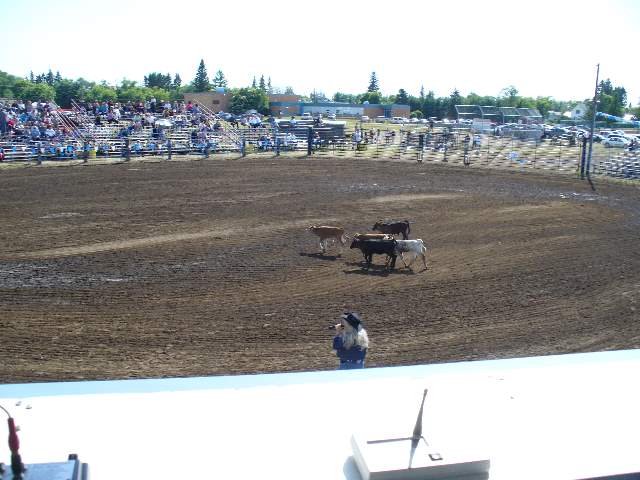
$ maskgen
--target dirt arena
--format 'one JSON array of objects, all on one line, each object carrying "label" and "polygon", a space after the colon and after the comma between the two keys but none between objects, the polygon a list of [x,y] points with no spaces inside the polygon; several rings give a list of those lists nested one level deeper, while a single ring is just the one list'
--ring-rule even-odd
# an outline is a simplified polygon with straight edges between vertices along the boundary
[{"label": "dirt arena", "polygon": [[[567,176],[472,169],[442,165],[363,160],[290,157],[147,162],[55,168],[39,167],[0,171],[0,302],[1,308],[0,383],[38,381],[212,375],[334,369],[337,365],[328,328],[345,308],[361,312],[371,339],[368,366],[389,366],[632,348],[640,347],[640,187],[632,185],[580,181]],[[377,219],[411,220],[411,238],[423,238],[428,247],[428,271],[417,262],[409,269],[384,270],[382,257],[374,257],[375,267],[364,272],[360,251],[332,248],[327,256],[318,254],[318,243],[304,228],[313,223],[343,225],[349,233],[366,232]]]}]

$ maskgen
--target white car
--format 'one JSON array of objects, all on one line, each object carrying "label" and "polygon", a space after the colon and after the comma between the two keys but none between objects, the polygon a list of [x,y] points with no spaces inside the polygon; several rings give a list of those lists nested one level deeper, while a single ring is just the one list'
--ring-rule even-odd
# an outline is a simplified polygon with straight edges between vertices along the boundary
[{"label": "white car", "polygon": [[370,120],[370,118],[366,115],[362,115],[361,117],[361,121],[364,122],[369,122]]},{"label": "white car", "polygon": [[624,148],[629,146],[631,142],[625,138],[620,136],[614,136],[612,135],[602,141],[602,144],[608,147],[620,147]]},{"label": "white car", "polygon": [[387,117],[383,116],[377,116],[375,119],[376,122],[379,123],[384,123],[388,120]]}]

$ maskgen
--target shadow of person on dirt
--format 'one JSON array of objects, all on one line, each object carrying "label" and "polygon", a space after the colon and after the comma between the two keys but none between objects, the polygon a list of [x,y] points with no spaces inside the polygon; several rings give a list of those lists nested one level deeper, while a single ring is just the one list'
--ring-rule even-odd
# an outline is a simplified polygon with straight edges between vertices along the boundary
[{"label": "shadow of person on dirt", "polygon": [[319,252],[314,253],[300,252],[299,255],[302,256],[311,258],[315,258],[323,260],[334,261],[342,257],[340,254],[336,255],[331,255],[323,254]]}]

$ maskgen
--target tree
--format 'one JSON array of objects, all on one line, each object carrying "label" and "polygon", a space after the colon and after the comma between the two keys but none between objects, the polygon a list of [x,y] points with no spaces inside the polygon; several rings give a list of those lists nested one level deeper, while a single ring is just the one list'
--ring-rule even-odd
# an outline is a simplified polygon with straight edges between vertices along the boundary
[{"label": "tree", "polygon": [[284,94],[287,95],[295,95],[293,88],[291,86],[287,86],[285,89]]},{"label": "tree", "polygon": [[424,87],[425,86],[421,85],[420,92],[420,100],[423,101],[425,97],[425,94]]},{"label": "tree", "polygon": [[256,78],[254,75],[253,80],[251,86],[251,88],[257,88]]},{"label": "tree", "polygon": [[35,83],[35,78],[33,72],[34,71],[30,71],[29,80],[30,82]]},{"label": "tree", "polygon": [[176,73],[173,80],[173,84],[172,85],[175,90],[179,89],[182,83],[182,81],[180,75],[177,73]]},{"label": "tree", "polygon": [[269,75],[267,83],[267,93],[271,94],[272,93],[273,93],[272,85],[271,81],[271,77]]},{"label": "tree", "polygon": [[380,104],[382,101],[382,96],[379,91],[375,91],[371,92],[367,92],[358,96],[358,100],[360,104],[361,103],[367,102],[371,104]]},{"label": "tree", "polygon": [[269,103],[268,98],[265,92],[258,88],[241,88],[231,90],[231,97],[229,105],[230,112],[236,114],[240,114],[252,109],[254,109],[261,113],[265,114],[269,112]]},{"label": "tree", "polygon": [[447,116],[450,118],[454,118],[458,115],[455,109],[455,105],[460,105],[462,102],[462,98],[459,91],[456,89],[454,89],[449,98],[449,105],[447,111]]},{"label": "tree", "polygon": [[196,75],[192,83],[195,92],[205,92],[209,90],[211,86],[209,80],[206,68],[202,58],[198,67]]},{"label": "tree", "polygon": [[513,107],[517,106],[518,100],[518,91],[512,84],[510,86],[503,88],[500,93],[499,102],[500,106],[504,106]]},{"label": "tree", "polygon": [[64,108],[70,108],[72,99],[79,100],[84,100],[86,89],[81,82],[66,79],[62,79],[54,84],[55,92],[55,102],[60,106]]},{"label": "tree", "polygon": [[333,97],[333,101],[335,102],[348,103],[357,103],[357,95],[349,94],[338,92],[336,92]]},{"label": "tree", "polygon": [[20,79],[15,82],[13,87],[13,91],[16,97],[22,100],[39,101],[45,101],[53,100],[55,96],[55,92],[53,87],[44,83],[33,83]]},{"label": "tree", "polygon": [[374,70],[371,74],[368,89],[367,87],[367,92],[379,92],[379,85],[377,77],[375,72]]},{"label": "tree", "polygon": [[47,74],[46,73],[45,81],[47,84],[48,85],[53,86],[55,78],[53,73],[52,72],[50,68]]},{"label": "tree", "polygon": [[172,82],[170,74],[168,72],[166,75],[157,72],[153,72],[144,77],[144,86],[150,88],[155,87],[170,90],[172,86]]},{"label": "tree", "polygon": [[399,89],[398,93],[395,98],[395,102],[394,103],[402,105],[408,105],[409,103],[409,97],[405,89],[400,88],[402,89]]},{"label": "tree", "polygon": [[227,86],[227,80],[221,70],[218,70],[216,73],[212,83],[214,88],[215,87],[219,87],[226,88]]},{"label": "tree", "polygon": [[313,103],[324,102],[328,101],[329,100],[323,92],[314,90],[310,95],[310,98]]},{"label": "tree", "polygon": [[261,91],[266,92],[266,85],[264,77],[264,75],[261,75],[259,82],[259,87]]},{"label": "tree", "polygon": [[62,78],[59,71],[57,71],[55,76],[54,79],[54,83],[58,83],[58,82],[62,81]]}]

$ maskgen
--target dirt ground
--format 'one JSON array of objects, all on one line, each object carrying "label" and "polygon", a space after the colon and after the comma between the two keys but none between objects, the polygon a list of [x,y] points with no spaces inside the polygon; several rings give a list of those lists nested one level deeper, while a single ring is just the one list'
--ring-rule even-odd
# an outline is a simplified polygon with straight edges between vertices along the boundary
[{"label": "dirt ground", "polygon": [[[633,348],[640,347],[640,188],[632,185],[587,182],[565,176],[469,169],[444,165],[328,158],[249,158],[154,162],[60,168],[38,167],[0,171],[0,311],[0,383],[64,380],[188,376],[335,369],[338,361],[331,349],[332,333],[327,329],[346,308],[362,313],[371,341],[367,366],[389,366]],[[316,240],[305,228],[313,223],[343,225],[349,233],[366,232],[379,219],[411,220],[411,238],[423,238],[428,247],[428,270],[416,262],[411,269],[384,270],[382,257],[374,257],[375,267],[365,272],[359,251],[335,248],[320,256]]]}]

